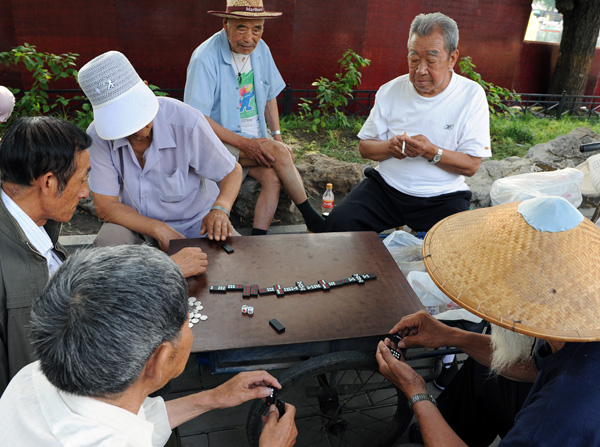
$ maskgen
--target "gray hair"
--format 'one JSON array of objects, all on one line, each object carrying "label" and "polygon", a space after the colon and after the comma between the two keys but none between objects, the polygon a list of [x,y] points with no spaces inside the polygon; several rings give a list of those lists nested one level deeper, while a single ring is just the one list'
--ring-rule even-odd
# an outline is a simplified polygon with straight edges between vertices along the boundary
[{"label": "gray hair", "polygon": [[81,396],[108,397],[123,392],[138,379],[146,363],[156,349],[165,341],[178,342],[182,327],[188,316],[187,286],[180,269],[167,255],[152,247],[139,245],[96,248],[79,251],[67,259],[50,280],[41,296],[32,305],[32,342],[43,372],[50,382],[60,390]]},{"label": "gray hair", "polygon": [[450,54],[457,49],[459,40],[459,31],[456,22],[451,18],[439,12],[426,14],[420,14],[416,16],[411,25],[409,35],[409,43],[412,35],[416,33],[420,37],[431,35],[434,31],[439,30],[444,37],[446,50]]}]

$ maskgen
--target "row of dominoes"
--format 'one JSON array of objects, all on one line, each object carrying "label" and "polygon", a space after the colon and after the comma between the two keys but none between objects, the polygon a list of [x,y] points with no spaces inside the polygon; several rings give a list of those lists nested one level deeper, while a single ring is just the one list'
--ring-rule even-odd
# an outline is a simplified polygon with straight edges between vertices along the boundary
[{"label": "row of dominoes", "polygon": [[211,285],[208,290],[212,293],[225,293],[228,291],[242,291],[242,297],[245,298],[257,297],[259,295],[265,295],[274,294],[278,297],[282,297],[287,293],[293,293],[298,292],[302,293],[317,290],[328,290],[332,288],[354,283],[363,284],[367,280],[378,278],[373,272],[368,274],[354,274],[350,277],[335,281],[331,281],[319,280],[317,284],[306,285],[301,281],[297,281],[295,286],[289,287],[283,287],[278,284],[271,287],[261,288],[256,284],[250,285],[237,284],[221,285]]}]

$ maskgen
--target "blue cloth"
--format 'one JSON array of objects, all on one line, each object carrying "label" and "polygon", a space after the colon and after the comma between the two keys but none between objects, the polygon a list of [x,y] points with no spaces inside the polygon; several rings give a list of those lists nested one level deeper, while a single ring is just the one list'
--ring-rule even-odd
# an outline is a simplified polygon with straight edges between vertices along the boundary
[{"label": "blue cloth", "polygon": [[560,232],[567,231],[576,227],[583,221],[584,217],[576,208],[565,199],[561,197],[539,197],[523,201],[518,207],[518,211],[529,225],[535,229],[542,232]]},{"label": "blue cloth", "polygon": [[600,388],[598,384],[598,372],[600,368],[600,341],[590,343],[566,343],[563,348],[552,354],[546,342],[538,349],[536,360],[540,373],[521,410],[516,416],[514,426],[500,444],[500,447],[524,447],[549,446],[565,447],[600,446]]},{"label": "blue cloth", "polygon": [[[221,30],[196,48],[191,58],[187,71],[187,76],[184,94],[184,102],[199,110],[204,114],[229,130],[247,137],[252,137],[241,133],[239,86],[231,61],[231,53],[225,30]],[[266,103],[275,98],[284,88],[285,84],[275,64],[268,46],[261,39],[251,55],[251,62],[254,73],[254,84],[262,138],[268,137],[265,115]]]}]

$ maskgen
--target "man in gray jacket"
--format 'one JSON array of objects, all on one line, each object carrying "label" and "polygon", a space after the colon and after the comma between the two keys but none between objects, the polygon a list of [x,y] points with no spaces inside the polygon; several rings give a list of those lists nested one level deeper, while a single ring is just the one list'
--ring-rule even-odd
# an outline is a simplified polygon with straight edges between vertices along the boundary
[{"label": "man in gray jacket", "polygon": [[[0,374],[0,395],[4,391],[10,379],[24,366],[32,361],[32,350],[29,340],[29,319],[32,300],[40,295],[49,278],[65,260],[67,253],[58,242],[61,223],[70,221],[80,200],[88,196],[87,174],[90,168],[88,148],[91,144],[91,137],[74,125],[58,119],[46,117],[20,118],[4,135],[0,145]],[[187,277],[205,272],[206,256],[199,248],[180,257],[172,257]]]},{"label": "man in gray jacket", "polygon": [[24,366],[32,361],[28,327],[32,300],[40,295],[49,278],[65,259],[67,254],[63,247],[57,243],[61,224],[70,220],[80,199],[88,196],[87,175],[89,168],[89,157],[87,149],[91,143],[90,138],[74,125],[57,119],[37,117],[20,119],[4,135],[0,148],[0,168],[2,185],[0,193],[0,392],[4,391],[10,379]]}]

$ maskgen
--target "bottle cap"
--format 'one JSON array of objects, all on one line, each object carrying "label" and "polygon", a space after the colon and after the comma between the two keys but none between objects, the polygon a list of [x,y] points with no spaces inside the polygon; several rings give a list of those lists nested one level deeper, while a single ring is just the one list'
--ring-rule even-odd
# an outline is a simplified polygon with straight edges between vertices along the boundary
[{"label": "bottle cap", "polygon": [[327,188],[332,188],[333,184],[332,186],[332,183],[327,183]]}]

